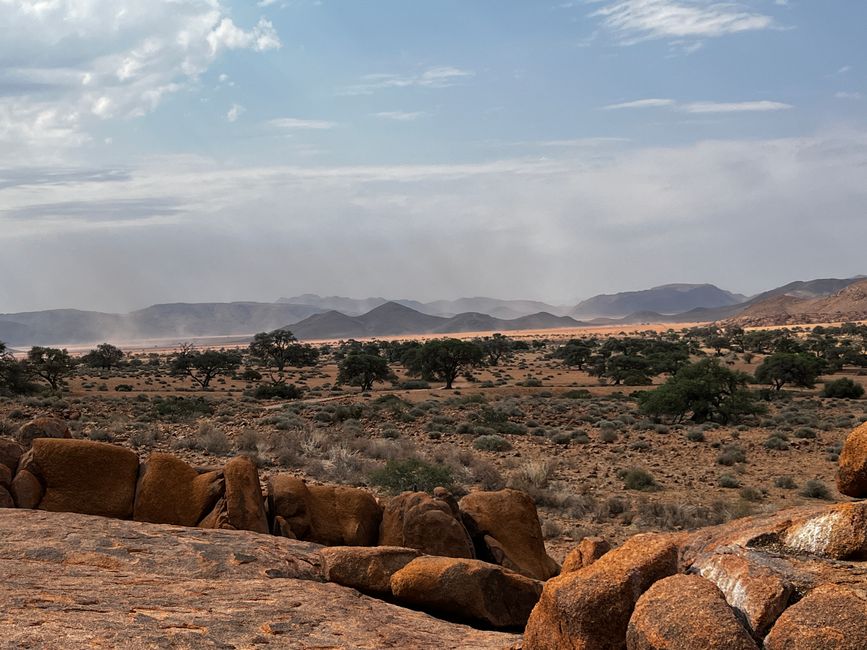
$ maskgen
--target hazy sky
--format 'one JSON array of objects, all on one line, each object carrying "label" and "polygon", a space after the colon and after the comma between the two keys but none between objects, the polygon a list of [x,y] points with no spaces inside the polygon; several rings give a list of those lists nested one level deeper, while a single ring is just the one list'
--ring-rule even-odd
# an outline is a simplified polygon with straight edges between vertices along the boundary
[{"label": "hazy sky", "polygon": [[120,311],[169,301],[266,300],[305,292],[431,299],[478,295],[571,303],[596,293],[643,288],[670,282],[709,282],[747,294],[795,280],[867,273],[867,41],[865,0],[558,0],[0,0],[0,312],[67,307]]}]

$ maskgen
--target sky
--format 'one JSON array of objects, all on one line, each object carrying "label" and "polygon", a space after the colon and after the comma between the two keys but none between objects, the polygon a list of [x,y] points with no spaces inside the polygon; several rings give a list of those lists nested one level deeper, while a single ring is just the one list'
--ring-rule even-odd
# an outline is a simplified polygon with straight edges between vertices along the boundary
[{"label": "sky", "polygon": [[708,282],[747,295],[798,279],[848,277],[867,272],[863,251],[867,233],[867,1],[853,0],[308,0],[0,0],[0,312],[69,308],[125,311],[163,302],[266,301],[302,293],[430,300],[482,295],[570,304],[598,293],[641,289],[672,282]]}]

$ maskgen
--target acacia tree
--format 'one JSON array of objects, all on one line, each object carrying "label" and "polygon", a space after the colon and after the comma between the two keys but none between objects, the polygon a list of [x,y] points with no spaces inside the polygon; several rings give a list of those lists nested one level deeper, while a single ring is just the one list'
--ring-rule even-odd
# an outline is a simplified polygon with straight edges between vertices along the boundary
[{"label": "acacia tree", "polygon": [[789,384],[805,388],[813,388],[819,376],[824,369],[824,361],[812,355],[804,353],[776,352],[765,359],[756,371],[756,380],[761,383],[773,385],[776,391],[780,391],[784,385]]},{"label": "acacia tree", "polygon": [[9,394],[13,395],[30,393],[34,391],[35,387],[30,380],[30,374],[25,364],[16,360],[2,341],[0,341],[0,395],[5,395]]},{"label": "acacia tree", "polygon": [[208,350],[202,351],[196,350],[193,344],[188,343],[182,345],[181,349],[171,362],[170,373],[177,376],[188,376],[204,389],[208,388],[211,380],[220,375],[231,375],[240,366],[241,358],[237,352],[222,350]]},{"label": "acacia tree", "polygon": [[495,333],[491,336],[480,339],[477,342],[487,357],[489,366],[498,366],[500,360],[509,358],[513,353],[513,341],[508,337],[500,333]]},{"label": "acacia tree", "polygon": [[656,390],[644,393],[638,397],[642,412],[655,417],[667,416],[680,423],[688,414],[694,422],[715,421],[724,424],[736,420],[745,415],[757,413],[762,410],[747,387],[750,375],[728,369],[715,358],[701,360],[681,368]]},{"label": "acacia tree", "polygon": [[76,364],[66,349],[51,348],[38,346],[34,346],[27,354],[27,368],[34,374],[48,383],[53,390],[58,390],[64,378],[72,372]]},{"label": "acacia tree", "polygon": [[271,332],[265,332],[257,333],[249,346],[250,355],[267,367],[270,375],[272,368],[276,369],[280,377],[277,381],[271,374],[272,381],[282,382],[286,366],[300,367],[316,365],[320,351],[308,344],[301,344],[290,330],[284,329],[279,329]]},{"label": "acacia tree", "polygon": [[110,369],[120,364],[124,357],[124,352],[119,348],[108,343],[102,343],[82,357],[82,361],[89,366],[104,369]]},{"label": "acacia tree", "polygon": [[432,340],[427,342],[418,349],[418,353],[413,355],[405,361],[411,374],[421,375],[425,380],[444,381],[446,389],[451,389],[457,376],[473,367],[477,367],[483,364],[484,353],[481,347],[473,342],[450,338]]},{"label": "acacia tree", "polygon": [[395,374],[391,370],[386,359],[378,355],[363,353],[351,353],[343,358],[339,363],[337,380],[339,384],[358,386],[364,391],[372,390],[374,382],[383,382],[397,379]]}]

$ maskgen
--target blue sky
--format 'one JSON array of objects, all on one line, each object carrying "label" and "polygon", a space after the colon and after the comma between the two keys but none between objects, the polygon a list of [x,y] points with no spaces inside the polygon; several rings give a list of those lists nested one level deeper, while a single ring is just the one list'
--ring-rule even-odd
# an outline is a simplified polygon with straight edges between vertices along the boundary
[{"label": "blue sky", "polygon": [[554,2],[491,0],[266,0],[257,3],[214,0],[0,0],[0,243],[6,251],[0,262],[0,312],[66,306],[122,311],[161,301],[264,300],[305,292],[433,299],[482,294],[568,303],[598,292],[635,289],[668,282],[711,282],[747,294],[795,279],[863,273],[860,247],[867,234],[867,39],[867,3],[857,0],[743,0],[579,0]]}]

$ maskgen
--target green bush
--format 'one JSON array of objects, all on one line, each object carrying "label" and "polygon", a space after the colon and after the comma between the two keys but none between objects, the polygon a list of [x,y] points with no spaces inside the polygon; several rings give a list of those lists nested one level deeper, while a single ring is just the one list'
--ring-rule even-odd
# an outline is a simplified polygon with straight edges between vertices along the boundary
[{"label": "green bush", "polygon": [[740,483],[738,479],[731,475],[727,474],[721,476],[718,482],[720,487],[728,489],[735,489],[740,487]]},{"label": "green bush", "polygon": [[831,500],[832,498],[830,491],[821,481],[815,480],[808,480],[800,492],[801,496],[809,498],[824,500]]},{"label": "green bush", "polygon": [[641,491],[652,491],[658,489],[658,486],[650,473],[643,469],[639,468],[631,468],[622,474],[625,489]]},{"label": "green bush", "polygon": [[482,435],[478,437],[473,441],[473,445],[476,449],[495,452],[501,452],[510,450],[512,446],[509,441],[501,436],[495,434],[493,435]]},{"label": "green bush", "polygon": [[775,479],[775,486],[779,488],[789,490],[797,488],[797,484],[791,476],[780,476]]},{"label": "green bush", "polygon": [[746,462],[746,454],[741,448],[735,445],[728,445],[722,450],[717,459],[717,463],[724,466],[732,466],[738,463]]},{"label": "green bush", "polygon": [[822,393],[822,397],[830,398],[859,399],[864,396],[865,391],[863,386],[855,382],[849,378],[841,378],[830,382],[825,383]]},{"label": "green bush", "polygon": [[258,385],[251,395],[257,400],[280,399],[298,399],[302,397],[303,391],[293,384],[288,384],[280,382],[276,382]]},{"label": "green bush", "polygon": [[405,491],[415,491],[432,492],[434,488],[441,486],[450,489],[454,489],[454,477],[451,469],[443,465],[430,463],[418,458],[411,458],[403,460],[389,460],[384,467],[371,473],[370,477],[371,483],[391,493],[395,494]]},{"label": "green bush", "polygon": [[152,411],[155,418],[175,422],[194,419],[201,416],[210,415],[212,412],[212,408],[209,402],[201,397],[187,398],[174,396],[166,398],[155,398],[152,403]]}]

